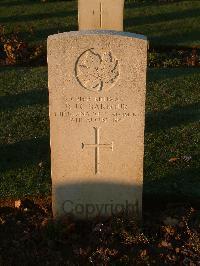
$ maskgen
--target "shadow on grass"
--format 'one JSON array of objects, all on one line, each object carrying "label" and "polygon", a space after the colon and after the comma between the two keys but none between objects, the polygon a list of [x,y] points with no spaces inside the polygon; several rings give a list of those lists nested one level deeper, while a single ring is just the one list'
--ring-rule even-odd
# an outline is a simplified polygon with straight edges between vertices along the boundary
[{"label": "shadow on grass", "polygon": [[73,31],[77,30],[77,25],[71,24],[72,25],[66,24],[66,26],[60,26],[58,23],[57,27],[50,28],[46,29],[36,30],[33,35],[32,34],[31,36],[29,31],[24,31],[21,33],[22,37],[26,38],[27,39],[31,42],[34,43],[46,41],[49,35],[57,34],[59,33]]},{"label": "shadow on grass", "polygon": [[28,5],[39,4],[37,3],[41,4],[38,0],[38,2],[34,0],[15,0],[11,1],[7,0],[6,2],[5,0],[3,4],[2,2],[0,6],[2,7],[6,7],[21,6]]},{"label": "shadow on grass", "polygon": [[200,103],[197,102],[186,106],[175,106],[171,109],[166,111],[152,112],[146,114],[146,132],[151,132],[159,130],[162,130],[170,128],[175,127],[193,122],[195,122],[199,121],[200,117]]},{"label": "shadow on grass", "polygon": [[150,24],[165,22],[176,20],[191,18],[199,17],[200,11],[200,9],[199,8],[193,9],[190,9],[173,12],[167,13],[162,13],[154,15],[142,16],[135,17],[131,18],[126,18],[124,23],[125,25],[125,27],[130,27],[130,26]]},{"label": "shadow on grass", "polygon": [[76,11],[75,10],[67,11],[68,10],[60,12],[55,12],[38,14],[20,15],[18,15],[10,17],[1,17],[0,19],[0,23],[6,23],[15,22],[13,23],[22,22],[27,22],[37,20],[47,19],[55,17],[53,18],[55,18],[71,16],[75,16],[76,15]]},{"label": "shadow on grass", "polygon": [[171,79],[182,77],[187,77],[191,76],[195,74],[200,74],[200,68],[173,68],[157,69],[149,68],[147,78],[148,76],[148,82],[155,82],[160,80]]},{"label": "shadow on grass", "polygon": [[6,74],[11,72],[16,70],[15,69],[13,66],[3,66],[5,67],[0,67],[0,73]]},{"label": "shadow on grass", "polygon": [[[41,2],[43,1],[39,0],[12,0],[14,1],[8,0],[7,1],[3,0],[6,2],[0,4],[1,7],[7,7],[20,6],[35,5],[40,5],[42,4]],[[57,2],[57,0],[48,0],[48,2]],[[66,0],[62,0],[62,2],[64,1]],[[71,2],[74,0],[70,0]],[[46,3],[43,4],[46,5]]]},{"label": "shadow on grass", "polygon": [[37,104],[43,105],[47,105],[48,103],[48,91],[44,89],[42,90],[34,90],[22,93],[16,95],[2,96],[0,98],[0,111],[11,110],[17,109],[18,107],[22,107],[29,106]]},{"label": "shadow on grass", "polygon": [[144,183],[144,194],[143,192],[144,208],[147,209],[163,209],[169,204],[191,204],[195,207],[200,207],[200,178],[199,174],[200,172],[200,168],[191,167],[186,169],[176,169],[171,173],[167,174],[163,177],[154,181],[149,182],[145,180],[149,180],[147,171],[145,172]]},{"label": "shadow on grass", "polygon": [[[169,169],[169,172],[164,177],[155,180],[149,181],[147,168],[145,171],[144,182],[144,191],[143,195],[144,203],[144,208],[149,209],[160,209],[165,208],[167,204],[173,204],[180,203],[193,204],[193,206],[199,206],[200,202],[200,190],[199,175],[200,169],[192,167],[188,168],[182,169]],[[22,141],[17,143],[4,145],[0,145],[0,161],[1,159],[0,170],[1,174],[6,171],[16,169],[22,169],[30,165],[37,165],[42,161],[48,164],[50,168],[50,154],[49,135],[41,138]],[[111,191],[116,189],[122,192],[131,193],[132,188],[129,185],[127,188],[120,185],[117,187],[104,184],[101,191],[98,185],[95,184],[95,188],[90,186],[82,186],[74,184],[73,187],[66,186],[61,188],[64,196],[68,190],[67,199],[76,197],[74,193],[83,193],[83,188],[85,189],[84,193],[88,195],[87,191],[94,193],[95,197],[98,193],[102,196],[102,191],[106,191],[108,199]]]},{"label": "shadow on grass", "polygon": [[142,7],[151,6],[149,5],[154,6],[152,5],[156,6],[155,5],[157,6],[157,3],[153,3],[153,2],[150,3],[146,1],[145,2],[141,1],[143,2],[131,1],[125,1],[125,9],[130,9],[128,8],[132,9]]},{"label": "shadow on grass", "polygon": [[152,43],[151,45],[156,46],[158,43],[159,41],[159,45],[166,45],[174,43],[174,44],[183,45],[188,41],[190,41],[190,43],[194,42],[196,44],[193,46],[199,48],[200,46],[200,30],[198,27],[196,30],[184,31],[173,33],[173,34],[169,32],[164,34],[164,39],[162,40],[161,36],[157,36],[149,37],[149,40],[153,42]]},{"label": "shadow on grass", "polygon": [[37,163],[38,165],[41,161],[50,162],[50,149],[49,138],[50,137],[46,136],[44,137],[28,140],[26,140],[12,144],[10,144],[0,145],[0,171],[1,173],[8,170],[22,168],[25,166],[33,165]]}]

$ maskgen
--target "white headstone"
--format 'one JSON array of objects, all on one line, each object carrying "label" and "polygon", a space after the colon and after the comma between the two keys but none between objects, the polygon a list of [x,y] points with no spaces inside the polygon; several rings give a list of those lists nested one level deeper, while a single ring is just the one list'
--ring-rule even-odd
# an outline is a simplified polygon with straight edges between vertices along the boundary
[{"label": "white headstone", "polygon": [[51,145],[52,186],[53,198],[53,212],[55,217],[67,214],[83,219],[98,216],[108,216],[122,211],[137,214],[141,212],[142,206],[144,135],[146,76],[147,54],[147,42],[144,36],[113,31],[84,31],[82,32],[72,32],[53,35],[48,38],[48,59],[50,111]]},{"label": "white headstone", "polygon": [[123,31],[123,18],[124,0],[79,0],[78,2],[79,30],[99,30],[97,29],[110,30]]}]

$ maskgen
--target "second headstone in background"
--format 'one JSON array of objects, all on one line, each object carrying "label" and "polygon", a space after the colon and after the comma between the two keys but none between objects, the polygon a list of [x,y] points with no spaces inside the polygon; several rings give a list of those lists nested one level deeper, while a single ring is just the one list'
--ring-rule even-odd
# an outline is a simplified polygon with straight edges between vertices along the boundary
[{"label": "second headstone in background", "polygon": [[79,30],[110,30],[123,31],[123,18],[124,0],[79,0],[78,3],[78,8],[79,26]]}]

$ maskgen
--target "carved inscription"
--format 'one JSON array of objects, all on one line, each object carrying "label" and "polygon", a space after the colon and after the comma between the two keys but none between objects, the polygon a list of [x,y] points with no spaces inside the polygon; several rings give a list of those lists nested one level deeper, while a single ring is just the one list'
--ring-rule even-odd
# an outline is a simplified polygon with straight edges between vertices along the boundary
[{"label": "carved inscription", "polygon": [[100,161],[100,150],[101,148],[105,149],[109,149],[109,150],[113,151],[113,142],[109,144],[107,143],[101,144],[100,141],[100,128],[95,127],[93,128],[95,132],[95,143],[93,144],[88,144],[82,143],[82,149],[87,148],[93,148],[95,153],[95,174],[97,174],[99,173]]},{"label": "carved inscription", "polygon": [[131,119],[135,117],[135,113],[131,112],[129,106],[121,98],[115,97],[66,97],[63,109],[56,112],[55,111],[53,116],[66,118],[67,122],[74,123],[90,123],[94,122],[109,123],[117,123],[126,119]]},{"label": "carved inscription", "polygon": [[97,52],[92,48],[85,51],[78,57],[75,68],[75,73],[77,80],[81,86],[85,89],[92,91],[98,92],[100,91],[107,90],[113,86],[116,82],[119,76],[119,63],[117,59],[116,59],[111,51],[101,54]]}]

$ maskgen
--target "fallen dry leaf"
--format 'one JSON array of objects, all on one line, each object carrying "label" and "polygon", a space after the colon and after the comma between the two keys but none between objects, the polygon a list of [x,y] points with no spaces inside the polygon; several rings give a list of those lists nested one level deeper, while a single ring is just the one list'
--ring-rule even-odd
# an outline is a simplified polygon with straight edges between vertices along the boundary
[{"label": "fallen dry leaf", "polygon": [[146,249],[141,251],[140,256],[143,257],[147,256],[147,250]]},{"label": "fallen dry leaf", "polygon": [[15,200],[15,208],[20,208],[22,203],[21,200],[17,200],[16,202]]},{"label": "fallen dry leaf", "polygon": [[180,252],[180,248],[176,248],[175,250],[177,254],[178,253]]},{"label": "fallen dry leaf", "polygon": [[171,243],[169,243],[165,241],[161,241],[161,243],[159,243],[158,247],[171,247]]},{"label": "fallen dry leaf", "polygon": [[170,164],[171,163],[175,162],[181,158],[175,157],[171,158],[169,160]]}]

